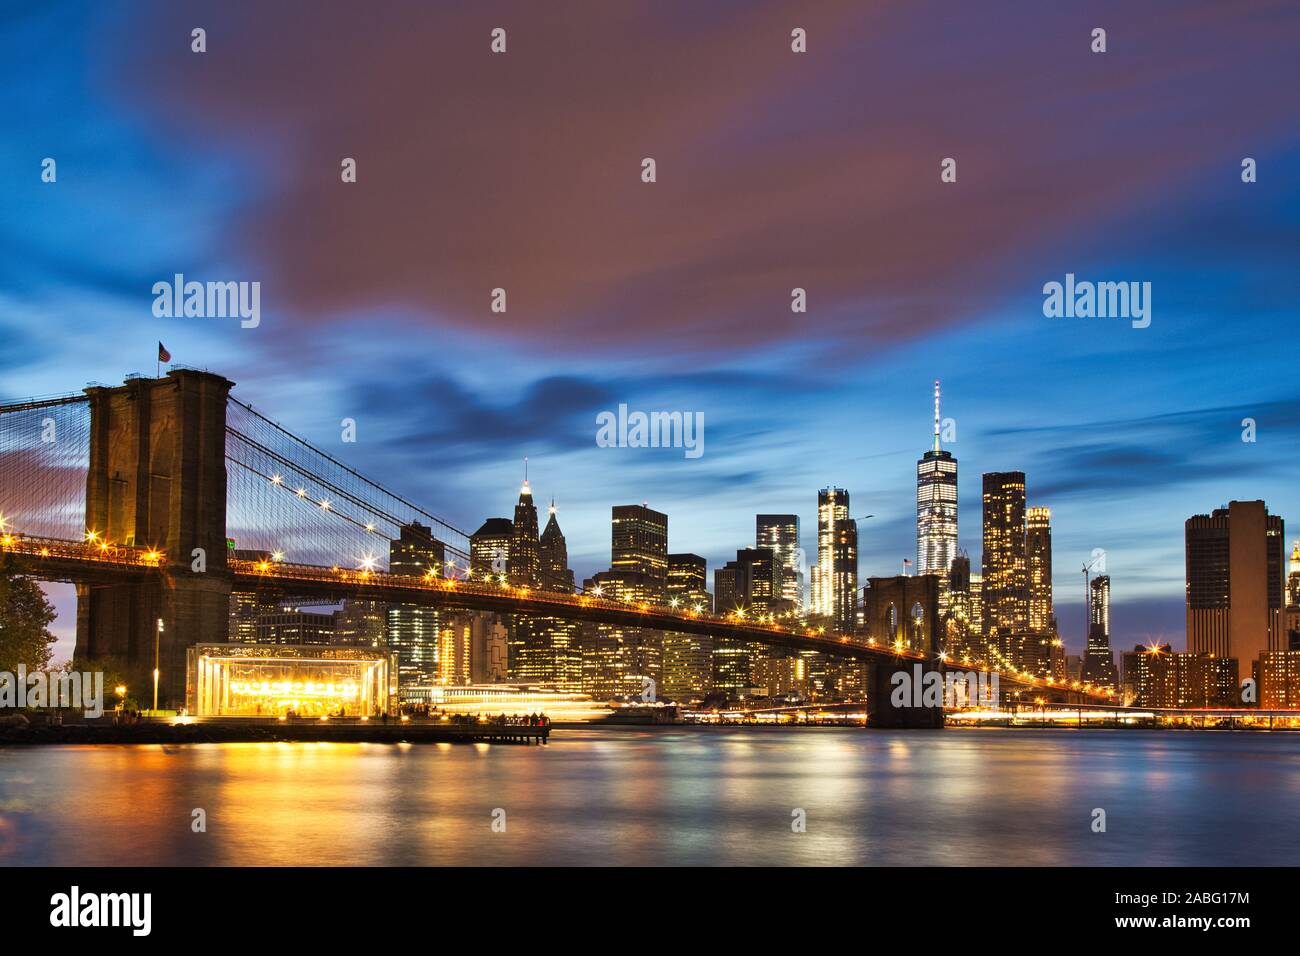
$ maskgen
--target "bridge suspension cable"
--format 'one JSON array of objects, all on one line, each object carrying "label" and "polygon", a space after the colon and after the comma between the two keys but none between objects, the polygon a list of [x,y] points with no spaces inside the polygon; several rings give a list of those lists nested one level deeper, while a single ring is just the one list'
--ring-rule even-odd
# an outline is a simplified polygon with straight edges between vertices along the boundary
[{"label": "bridge suspension cable", "polygon": [[32,399],[0,405],[0,524],[50,538],[78,541],[85,536],[86,483],[89,464],[90,417],[87,396],[83,394]]},{"label": "bridge suspension cable", "polygon": [[441,546],[447,557],[469,565],[468,534],[447,521],[391,491],[232,397],[228,405],[226,458],[228,465],[228,525],[237,547],[286,556],[290,560],[334,565],[349,561],[386,566],[388,543],[405,534],[408,540]]}]

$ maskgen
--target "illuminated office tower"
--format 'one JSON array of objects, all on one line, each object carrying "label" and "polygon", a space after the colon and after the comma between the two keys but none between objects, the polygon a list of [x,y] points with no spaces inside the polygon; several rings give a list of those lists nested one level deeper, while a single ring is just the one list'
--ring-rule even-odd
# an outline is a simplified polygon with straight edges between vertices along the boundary
[{"label": "illuminated office tower", "polygon": [[1052,549],[1050,519],[1050,509],[1045,507],[1032,507],[1027,509],[1026,551],[1028,575],[1029,601],[1029,630],[1040,633],[1050,632],[1053,621],[1052,585]]},{"label": "illuminated office tower", "polygon": [[953,661],[971,661],[980,650],[979,634],[981,625],[979,613],[972,590],[972,580],[970,558],[965,552],[959,550],[951,562],[947,576],[948,580],[946,590],[948,597],[946,608],[942,611],[943,621],[944,648]]},{"label": "illuminated office tower", "polygon": [[1251,675],[1253,666],[1265,651],[1288,650],[1288,639],[1283,623],[1285,549],[1282,517],[1268,514],[1264,501],[1233,501],[1209,515],[1192,516],[1185,523],[1186,567],[1187,643],[1189,652],[1209,654],[1238,661],[1238,681]]},{"label": "illuminated office tower", "polygon": [[780,593],[781,571],[780,560],[770,547],[738,549],[735,560],[727,563],[721,571],[722,579],[715,571],[715,593],[719,613],[738,611],[750,619],[768,614],[775,608],[784,606],[784,599]]},{"label": "illuminated office tower", "polygon": [[[668,555],[667,550],[667,516],[644,505],[615,506],[612,510],[610,570],[598,573],[584,583],[583,591],[607,599],[638,605],[661,605],[667,602]],[[662,679],[664,635],[662,631],[621,625],[585,624],[579,629],[582,654],[581,690],[599,699],[643,697],[653,687],[657,696]]]},{"label": "illuminated office tower", "polygon": [[[398,676],[400,685],[429,683],[437,678],[439,643],[439,612],[435,608],[413,604],[389,605],[387,617],[388,647],[398,654]],[[400,537],[390,542],[389,573],[418,577],[430,571],[441,574],[445,560],[445,545],[433,537],[431,528],[413,522],[400,528]]]},{"label": "illuminated office tower", "polygon": [[[515,616],[512,629],[510,674],[514,681],[536,684],[551,684],[562,691],[578,691],[581,685],[582,663],[579,626],[577,622],[560,618]],[[543,589],[568,593],[573,593],[573,574],[567,565],[567,544],[558,522],[557,510],[552,502],[549,510],[548,521],[540,539],[537,581]],[[519,542],[519,512],[517,508],[514,541]],[[512,555],[512,573],[515,568]]]},{"label": "illuminated office tower", "polygon": [[792,514],[761,514],[756,516],[756,548],[770,548],[777,557],[781,572],[780,594],[789,603],[788,609],[797,612],[802,610],[804,602],[803,562],[799,539],[799,516]]},{"label": "illuminated office tower", "polygon": [[712,610],[712,597],[707,590],[707,560],[701,556],[689,553],[668,554],[667,592],[671,607],[695,608],[707,612]]},{"label": "illuminated office tower", "polygon": [[857,584],[858,546],[856,522],[849,517],[836,521],[832,555],[832,623],[838,632],[850,633],[857,629]]},{"label": "illuminated office tower", "polygon": [[1017,637],[1026,634],[1029,621],[1028,583],[1026,553],[1026,512],[1025,477],[1022,471],[983,474],[983,543],[982,566],[983,638],[990,652],[1006,663],[1013,662]]},{"label": "illuminated office tower", "polygon": [[849,519],[849,495],[845,489],[827,488],[819,491],[818,496],[817,562],[812,571],[812,614],[832,618],[834,610],[833,582],[834,546],[838,521]]},{"label": "illuminated office tower", "polygon": [[538,515],[527,477],[523,482],[515,509],[508,555],[509,570],[508,579],[513,586],[537,587],[540,579],[540,551]]},{"label": "illuminated office tower", "polygon": [[573,593],[575,589],[574,575],[568,564],[566,540],[559,526],[556,507],[553,500],[548,510],[548,521],[540,537],[540,585],[543,589],[567,593]]},{"label": "illuminated office tower", "polygon": [[[719,614],[733,614],[751,620],[760,619],[785,603],[778,593],[781,574],[779,559],[771,548],[738,549],[735,559],[716,571],[714,579],[716,608]],[[713,685],[738,695],[756,686],[755,665],[765,650],[762,644],[721,637],[714,642],[713,657]]]},{"label": "illuminated office tower", "polygon": [[[712,661],[714,641],[710,636],[669,632],[663,637],[663,696],[676,701],[699,700],[708,692],[712,684]],[[668,554],[667,596],[671,607],[687,610],[712,611],[713,597],[707,590],[707,561],[701,556],[688,553]]]},{"label": "illuminated office tower", "polygon": [[1300,540],[1294,540],[1289,562],[1287,582],[1287,606],[1300,606]]},{"label": "illuminated office tower", "polygon": [[473,579],[499,581],[507,579],[510,552],[514,531],[512,522],[505,518],[488,518],[470,538],[470,574]]},{"label": "illuminated office tower", "polygon": [[230,611],[228,633],[228,641],[235,643],[258,643],[258,620],[263,614],[274,611],[277,607],[277,603],[267,595],[251,592],[232,591],[229,604]]},{"label": "illuminated office tower", "polygon": [[645,575],[651,582],[652,596],[650,600],[654,603],[661,603],[666,589],[668,516],[642,505],[614,506],[612,510],[612,545],[611,572],[632,572]]},{"label": "illuminated office tower", "polygon": [[[468,612],[470,620],[471,652],[471,675],[475,683],[489,683],[508,679],[510,631],[509,616],[483,611]],[[509,557],[514,531],[512,522],[507,518],[488,518],[470,537],[470,566],[467,572],[472,580],[499,582],[508,581]]]},{"label": "illuminated office tower", "polygon": [[934,383],[934,401],[933,446],[917,463],[917,574],[931,573],[946,575],[957,552],[958,532],[958,463],[951,453],[940,448],[940,382]]},{"label": "illuminated office tower", "polygon": [[[663,632],[646,628],[621,625],[583,623],[579,629],[579,642],[582,653],[581,691],[601,700],[618,697],[639,698],[652,686],[657,689],[662,682]],[[583,591],[605,599],[634,605],[658,603],[663,595],[663,582],[637,571],[611,569],[594,575],[583,583]]]},{"label": "illuminated office tower", "polygon": [[436,683],[459,686],[472,683],[472,658],[474,638],[473,623],[470,613],[443,612],[440,616],[438,668]]},{"label": "illuminated office tower", "polygon": [[1058,648],[1052,593],[1052,545],[1049,507],[1029,507],[1026,513],[1026,556],[1028,595],[1028,631],[1020,638],[1018,666],[1040,677],[1052,676],[1054,658],[1059,657],[1059,670],[1063,674],[1064,663],[1063,655],[1054,655],[1054,650]]},{"label": "illuminated office tower", "polygon": [[1082,670],[1083,681],[1109,687],[1117,687],[1117,681],[1113,653],[1110,641],[1110,607],[1111,581],[1109,575],[1099,575],[1091,580],[1089,598],[1089,628]]},{"label": "illuminated office tower", "polygon": [[305,644],[322,645],[334,643],[334,616],[333,612],[315,611],[302,607],[289,604],[265,610],[257,618],[256,643],[265,644],[301,645]]},{"label": "illuminated office tower", "polygon": [[1300,650],[1300,539],[1293,542],[1287,579],[1287,594],[1283,625],[1286,635],[1286,646],[1292,650]]},{"label": "illuminated office tower", "polygon": [[377,648],[387,646],[387,606],[379,602],[348,599],[335,614],[335,645]]}]

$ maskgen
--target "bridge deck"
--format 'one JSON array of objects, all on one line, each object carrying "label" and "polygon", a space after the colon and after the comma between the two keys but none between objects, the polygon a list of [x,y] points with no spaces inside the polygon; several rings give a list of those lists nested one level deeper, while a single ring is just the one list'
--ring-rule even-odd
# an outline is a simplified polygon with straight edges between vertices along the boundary
[{"label": "bridge deck", "polygon": [[[831,634],[770,618],[753,619],[740,614],[721,616],[706,612],[611,600],[588,594],[575,594],[428,575],[416,577],[373,571],[232,558],[226,562],[234,590],[319,598],[331,601],[347,599],[434,606],[567,619],[725,638],[870,662],[935,662],[935,654],[899,644],[887,645],[858,635]],[[101,542],[70,542],[11,533],[0,536],[0,553],[23,559],[33,574],[63,580],[87,580],[100,576],[187,573],[189,565],[173,566],[161,552]],[[1012,688],[1078,700],[1107,701],[1108,696],[1086,687],[1068,686],[1021,673],[991,671]]]}]

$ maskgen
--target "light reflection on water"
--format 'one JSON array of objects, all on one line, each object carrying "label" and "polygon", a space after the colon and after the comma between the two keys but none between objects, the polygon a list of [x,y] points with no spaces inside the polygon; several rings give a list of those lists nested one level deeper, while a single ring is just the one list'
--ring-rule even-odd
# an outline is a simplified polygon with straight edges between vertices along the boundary
[{"label": "light reflection on water", "polygon": [[[853,729],[621,728],[555,731],[550,747],[350,744],[221,744],[178,747],[14,747],[0,750],[0,865],[147,865],[696,864],[1293,865],[1300,861],[1300,734],[1109,731],[968,730],[888,732]],[[791,810],[807,811],[807,833],[791,832]],[[1091,832],[1092,810],[1106,809],[1107,833]],[[191,832],[193,809],[207,811],[207,833]],[[491,831],[495,808],[506,810],[506,832]]]}]

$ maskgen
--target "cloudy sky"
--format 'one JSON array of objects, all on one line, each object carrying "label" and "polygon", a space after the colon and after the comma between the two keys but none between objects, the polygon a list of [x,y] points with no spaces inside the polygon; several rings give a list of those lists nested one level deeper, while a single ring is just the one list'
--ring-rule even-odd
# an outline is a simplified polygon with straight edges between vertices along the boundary
[{"label": "cloudy sky", "polygon": [[[1058,613],[1070,648],[1082,645],[1081,564],[1095,547],[1107,549],[1118,647],[1159,634],[1182,646],[1183,520],[1234,499],[1262,498],[1284,518],[1300,522],[1295,332],[1300,289],[1300,9],[1292,2],[1001,3],[525,2],[279,2],[43,4],[0,11],[0,399],[62,391],[151,369],[159,338],[178,362],[217,370],[238,383],[236,393],[310,440],[465,528],[511,510],[526,455],[538,498],[555,497],[579,578],[608,565],[610,505],[643,501],[670,514],[670,549],[703,553],[713,566],[752,541],[755,512],[799,512],[812,551],[817,487],[846,486],[863,523],[861,574],[894,574],[915,548],[914,463],[929,443],[931,381],[941,378],[961,469],[961,543],[978,560],[980,472],[1024,469],[1031,503],[1052,507]],[[192,279],[260,281],[262,324],[253,330],[225,318],[154,318],[152,285],[179,272]],[[703,412],[706,454],[595,446],[596,414],[618,407]],[[1085,279],[1152,283],[1152,322],[1044,317],[1042,286],[1069,273]],[[342,418],[358,421],[358,443],[340,444]],[[791,312],[791,288],[807,289],[808,312]],[[957,159],[957,182],[939,181],[943,158]],[[340,182],[343,158],[356,159],[358,182]],[[494,27],[506,29],[507,53],[489,51]],[[790,51],[793,28],[807,30],[807,53]],[[57,183],[41,182],[43,158],[57,160]],[[193,28],[206,29],[207,53],[191,52]],[[1091,53],[1093,28],[1106,29],[1107,52]],[[1244,157],[1257,161],[1258,182],[1241,182]],[[489,308],[496,287],[508,290],[504,315]],[[657,182],[641,182],[643,158],[655,158]],[[1258,441],[1242,442],[1242,419],[1256,420]]]}]

